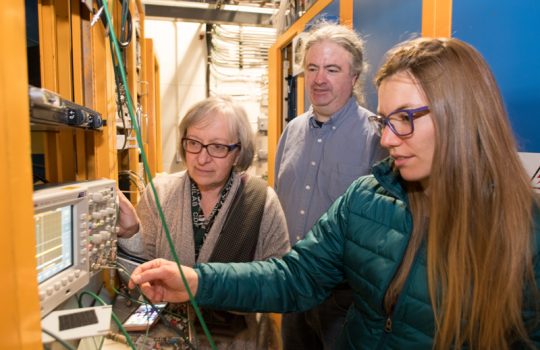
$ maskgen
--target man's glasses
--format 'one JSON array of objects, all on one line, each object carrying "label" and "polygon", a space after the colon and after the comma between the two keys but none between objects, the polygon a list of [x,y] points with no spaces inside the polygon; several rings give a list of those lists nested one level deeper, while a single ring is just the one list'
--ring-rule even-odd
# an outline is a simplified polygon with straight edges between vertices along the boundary
[{"label": "man's glasses", "polygon": [[203,148],[206,148],[208,154],[213,157],[218,158],[224,158],[232,151],[241,147],[240,143],[229,145],[222,144],[216,143],[206,144],[206,145],[196,140],[188,138],[182,138],[182,144],[185,151],[190,153],[197,154],[201,152]]},{"label": "man's glasses", "polygon": [[389,126],[393,133],[400,137],[411,135],[414,131],[414,125],[413,120],[426,115],[430,112],[428,105],[414,109],[403,109],[397,110],[391,113],[386,117],[378,115],[370,116],[368,119],[376,125],[378,134],[381,135],[385,126]]}]

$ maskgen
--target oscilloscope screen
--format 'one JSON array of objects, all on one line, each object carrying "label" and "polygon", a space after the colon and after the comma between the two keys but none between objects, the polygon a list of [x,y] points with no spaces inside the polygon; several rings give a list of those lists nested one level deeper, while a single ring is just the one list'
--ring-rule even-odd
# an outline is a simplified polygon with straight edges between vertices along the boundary
[{"label": "oscilloscope screen", "polygon": [[36,252],[38,279],[39,284],[54,276],[73,265],[74,261],[73,242],[73,205],[68,205],[34,215],[36,238]]}]

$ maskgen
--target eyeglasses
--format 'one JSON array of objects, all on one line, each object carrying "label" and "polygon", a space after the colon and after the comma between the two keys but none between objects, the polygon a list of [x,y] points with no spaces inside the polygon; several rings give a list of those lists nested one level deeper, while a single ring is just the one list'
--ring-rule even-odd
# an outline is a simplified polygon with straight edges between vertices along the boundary
[{"label": "eyeglasses", "polygon": [[182,144],[185,151],[193,154],[197,154],[201,152],[204,147],[210,156],[217,158],[224,158],[232,151],[236,149],[241,147],[241,144],[239,143],[228,145],[216,143],[206,144],[206,145],[196,140],[188,138],[182,138]]},{"label": "eyeglasses", "polygon": [[411,135],[414,131],[414,125],[413,120],[426,115],[430,112],[428,105],[414,109],[403,109],[397,110],[391,113],[386,117],[380,115],[376,115],[368,117],[369,121],[376,125],[378,134],[381,135],[385,126],[388,125],[394,134],[401,137]]}]

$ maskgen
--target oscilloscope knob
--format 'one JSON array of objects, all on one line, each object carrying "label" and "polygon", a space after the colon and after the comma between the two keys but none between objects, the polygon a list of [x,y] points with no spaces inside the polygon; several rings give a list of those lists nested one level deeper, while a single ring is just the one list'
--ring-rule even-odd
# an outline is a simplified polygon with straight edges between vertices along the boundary
[{"label": "oscilloscope knob", "polygon": [[102,230],[101,232],[100,230],[100,234],[103,239],[104,240],[108,240],[110,238],[111,234],[109,231]]},{"label": "oscilloscope knob", "polygon": [[103,201],[103,195],[99,192],[94,192],[93,194],[92,192],[92,196],[91,199],[96,202],[99,203]]},{"label": "oscilloscope knob", "polygon": [[94,233],[96,234],[92,235],[92,243],[96,245],[97,245],[101,242],[102,238],[100,234],[98,233]]}]

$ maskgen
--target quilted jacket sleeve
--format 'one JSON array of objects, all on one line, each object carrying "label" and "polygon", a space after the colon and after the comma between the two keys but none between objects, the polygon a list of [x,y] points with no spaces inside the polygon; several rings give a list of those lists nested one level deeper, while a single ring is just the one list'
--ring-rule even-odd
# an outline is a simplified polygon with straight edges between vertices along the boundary
[{"label": "quilted jacket sleeve", "polygon": [[223,264],[201,264],[196,267],[199,278],[199,286],[196,297],[198,303],[211,308],[244,311],[275,312],[288,312],[308,310],[325,300],[335,285],[343,281],[344,276],[342,260],[346,224],[348,213],[349,190],[344,196],[340,197],[315,225],[305,238],[297,243],[288,254],[281,259],[272,259],[262,262]]}]

